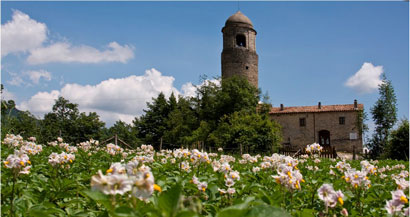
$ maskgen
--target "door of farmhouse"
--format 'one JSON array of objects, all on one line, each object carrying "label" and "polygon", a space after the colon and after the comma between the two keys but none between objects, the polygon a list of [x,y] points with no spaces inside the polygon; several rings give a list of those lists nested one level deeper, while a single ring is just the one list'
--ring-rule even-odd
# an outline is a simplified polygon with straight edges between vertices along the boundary
[{"label": "door of farmhouse", "polygon": [[330,146],[330,132],[326,130],[322,130],[320,131],[319,132],[319,144],[322,146]]}]

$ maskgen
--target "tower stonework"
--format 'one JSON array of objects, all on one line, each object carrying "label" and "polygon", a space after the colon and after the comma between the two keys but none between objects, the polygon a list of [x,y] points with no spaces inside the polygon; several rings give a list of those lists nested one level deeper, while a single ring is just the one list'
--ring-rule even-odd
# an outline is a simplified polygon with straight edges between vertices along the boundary
[{"label": "tower stonework", "polygon": [[251,84],[258,88],[258,56],[256,52],[256,48],[255,41],[257,32],[253,29],[253,25],[249,18],[247,17],[239,11],[228,18],[222,30],[223,36],[223,49],[221,57],[222,73],[222,78],[227,78],[236,75],[244,76],[249,82]]}]

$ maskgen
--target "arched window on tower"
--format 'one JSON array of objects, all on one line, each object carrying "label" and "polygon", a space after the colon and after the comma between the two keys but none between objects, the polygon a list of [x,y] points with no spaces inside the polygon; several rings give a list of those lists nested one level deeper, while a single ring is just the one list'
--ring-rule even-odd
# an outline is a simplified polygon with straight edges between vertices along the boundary
[{"label": "arched window on tower", "polygon": [[240,34],[236,36],[236,45],[239,47],[246,47],[246,37],[244,35]]}]

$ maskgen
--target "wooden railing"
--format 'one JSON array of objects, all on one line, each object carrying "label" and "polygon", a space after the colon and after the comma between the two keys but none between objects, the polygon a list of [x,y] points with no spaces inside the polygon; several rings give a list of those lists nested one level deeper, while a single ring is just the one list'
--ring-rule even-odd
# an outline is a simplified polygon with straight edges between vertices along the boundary
[{"label": "wooden railing", "polygon": [[126,143],[122,140],[120,138],[119,139],[117,134],[116,133],[114,136],[110,137],[110,138],[105,140],[100,143],[101,145],[105,145],[107,143],[112,140],[114,140],[114,144],[116,145],[120,144],[117,142],[119,142],[126,147],[130,149],[134,149],[133,147]]},{"label": "wooden railing", "polygon": [[[287,156],[298,157],[302,155],[308,154],[305,149],[305,148],[296,149],[294,148],[287,147],[285,148],[280,148],[279,150],[279,154],[285,155]],[[320,157],[325,158],[336,158],[338,157],[336,152],[335,147],[327,146],[329,147],[323,147],[323,149],[321,153],[320,152]]]}]

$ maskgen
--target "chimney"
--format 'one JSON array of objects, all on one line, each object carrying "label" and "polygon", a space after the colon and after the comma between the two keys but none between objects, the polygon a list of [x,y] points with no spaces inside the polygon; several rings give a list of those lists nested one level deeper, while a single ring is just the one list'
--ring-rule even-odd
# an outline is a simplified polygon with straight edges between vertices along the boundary
[{"label": "chimney", "polygon": [[318,105],[318,109],[321,109],[321,102],[319,102]]},{"label": "chimney", "polygon": [[357,109],[358,107],[357,100],[355,98],[354,103],[354,109]]},{"label": "chimney", "polygon": [[283,111],[284,109],[284,105],[282,104],[280,104],[280,110]]}]

